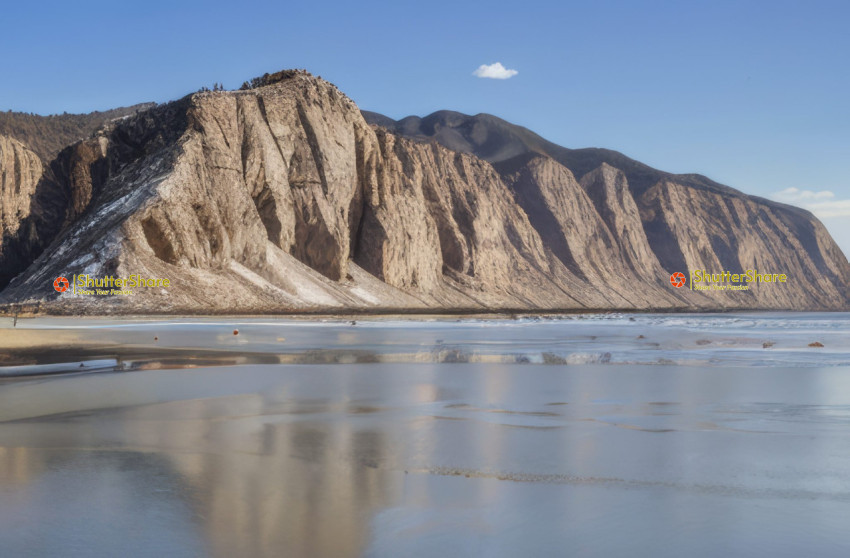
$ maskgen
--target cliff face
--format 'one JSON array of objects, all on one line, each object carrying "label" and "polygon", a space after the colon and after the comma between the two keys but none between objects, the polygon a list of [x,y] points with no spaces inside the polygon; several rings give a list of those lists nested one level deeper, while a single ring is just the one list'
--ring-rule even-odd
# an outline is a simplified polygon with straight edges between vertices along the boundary
[{"label": "cliff face", "polygon": [[0,135],[0,289],[4,286],[18,273],[22,271],[32,261],[29,247],[34,241],[37,234],[33,221],[33,204],[37,188],[44,173],[44,168],[38,156],[16,140]]},{"label": "cliff face", "polygon": [[829,306],[831,301],[847,304],[850,279],[847,261],[821,223],[806,212],[749,198],[699,190],[672,181],[662,181],[646,191],[640,199],[642,215],[649,238],[654,244],[663,266],[668,269],[740,270],[754,269],[787,274],[796,288],[781,288],[788,285],[771,285],[735,294],[739,303],[757,307],[806,307]]},{"label": "cliff face", "polygon": [[610,167],[602,167],[579,182],[567,168],[548,157],[522,155],[517,158],[496,165],[515,194],[517,202],[529,217],[534,228],[554,255],[569,269],[585,282],[607,289],[606,298],[609,305],[627,307],[652,307],[663,301],[667,304],[684,303],[664,280],[668,277],[649,248],[641,227],[637,209],[630,195],[622,173]]},{"label": "cliff face", "polygon": [[581,179],[582,187],[592,202],[600,217],[610,232],[618,255],[624,265],[642,277],[651,278],[663,273],[663,269],[653,251],[644,232],[639,209],[631,193],[625,173],[603,162],[598,168],[584,175]]},{"label": "cliff face", "polygon": [[[837,308],[847,305],[848,264],[820,224],[803,211],[778,210],[752,199],[663,180],[637,194],[626,172],[602,162],[578,179],[568,167],[544,152],[526,149],[519,134],[504,148],[482,124],[470,137],[482,138],[499,160],[492,164],[475,155],[475,143],[467,141],[464,154],[413,133],[411,139],[368,125],[354,103],[328,83],[304,73],[287,72],[239,92],[203,92],[111,123],[92,137],[62,150],[47,167],[17,142],[1,143],[3,242],[0,260],[15,278],[0,294],[0,304],[42,303],[46,311],[70,313],[249,312],[383,308],[436,309],[716,308],[720,307]],[[788,284],[755,287],[753,293],[702,293],[671,287],[668,275],[684,266],[731,269],[735,263],[788,274]],[[78,274],[169,278],[171,288],[136,288],[130,296],[87,296],[53,291],[53,278]],[[807,275],[820,273],[813,289]]]},{"label": "cliff face", "polygon": [[[785,285],[754,285],[747,291],[672,292],[688,305],[716,308],[847,308],[850,294],[850,265],[821,223],[811,213],[798,208],[747,195],[699,175],[677,175],[660,171],[607,149],[569,149],[553,144],[528,130],[487,114],[472,116],[442,110],[423,118],[411,117],[396,121],[375,113],[363,112],[368,122],[420,142],[434,142],[490,161],[517,193],[517,199],[554,253],[580,259],[576,246],[585,246],[589,253],[579,268],[592,270],[585,275],[592,278],[594,266],[610,285],[619,284],[618,293],[633,297],[645,292],[647,301],[660,300],[652,288],[657,277],[679,271],[687,275],[692,270],[743,272],[750,268],[762,272],[785,273],[790,277]],[[593,218],[588,222],[583,198],[572,193],[553,204],[543,192],[529,187],[542,166],[561,169],[554,192],[574,192],[573,177],[580,177],[580,183],[611,236],[607,238]],[[558,218],[558,207],[569,207],[569,219],[582,224],[572,231],[563,216]],[[622,277],[631,288],[616,280]],[[629,272],[616,271],[621,265]]]},{"label": "cliff face", "polygon": [[15,140],[0,135],[0,232],[4,239],[10,236],[16,236],[23,220],[30,215],[30,204],[37,185],[43,173],[42,164],[37,155]]}]

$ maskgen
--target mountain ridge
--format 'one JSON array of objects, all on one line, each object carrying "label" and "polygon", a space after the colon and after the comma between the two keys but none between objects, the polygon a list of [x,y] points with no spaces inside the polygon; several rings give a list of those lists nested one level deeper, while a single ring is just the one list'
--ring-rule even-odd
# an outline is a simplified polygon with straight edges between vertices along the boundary
[{"label": "mountain ridge", "polygon": [[[7,286],[0,285],[0,306],[8,311],[23,306],[58,314],[239,313],[402,311],[410,312],[603,310],[846,309],[850,265],[817,219],[725,188],[700,187],[696,178],[683,178],[636,163],[625,170],[603,161],[581,175],[544,150],[589,166],[596,151],[579,153],[539,142],[534,150],[519,141],[525,132],[494,116],[470,122],[458,113],[439,115],[427,122],[408,120],[404,134],[369,124],[354,102],[329,83],[302,71],[283,71],[247,82],[241,91],[201,92],[114,120],[40,165],[21,142],[0,144],[0,202],[5,212],[0,264],[21,267]],[[701,292],[671,287],[670,272],[705,268],[714,270],[752,267],[789,274],[788,285],[753,285],[751,291]],[[96,276],[137,274],[171,279],[170,289],[139,289],[131,296],[89,296],[53,290],[53,278],[85,273]],[[466,141],[467,154],[434,141],[439,132],[446,143]],[[31,161],[28,181],[18,170],[22,160]]]},{"label": "mountain ridge", "polygon": [[111,121],[121,118],[155,107],[157,103],[140,103],[135,105],[88,113],[42,115],[12,111],[0,112],[0,134],[18,140],[45,160],[51,160],[64,148],[75,142],[86,138]]},{"label": "mountain ridge", "polygon": [[[799,211],[809,216],[814,216],[806,209],[747,193],[716,181],[700,173],[672,173],[658,169],[634,159],[618,151],[600,147],[567,148],[544,138],[526,127],[511,123],[497,116],[487,113],[467,114],[452,110],[438,110],[423,117],[410,115],[398,120],[373,111],[360,110],[367,122],[383,127],[394,133],[425,141],[432,139],[442,140],[433,133],[434,124],[444,124],[447,119],[455,120],[453,128],[472,127],[476,122],[489,121],[513,132],[526,146],[513,156],[518,156],[531,151],[550,156],[568,168],[578,177],[594,170],[603,163],[619,168],[635,168],[629,181],[639,184],[645,181],[657,181],[662,178],[672,178],[684,181],[686,185],[711,189],[726,194],[758,198],[767,204]],[[492,163],[502,162],[510,158],[498,153],[477,150],[473,144],[467,147],[440,142],[453,150],[472,153]],[[634,177],[635,173],[651,174],[652,178]],[[426,122],[425,128],[416,125],[421,122]]]},{"label": "mountain ridge", "polygon": [[[696,173],[676,174],[656,169],[616,151],[602,148],[565,148],[547,140],[527,128],[513,124],[493,115],[482,113],[470,116],[456,111],[440,110],[423,117],[408,116],[397,121],[375,112],[363,111],[365,119],[372,124],[418,141],[435,141],[451,149],[474,154],[489,161],[504,174],[526,161],[534,154],[550,157],[571,170],[576,178],[581,179],[605,164],[622,170],[643,215],[650,213],[649,203],[641,203],[648,191],[659,184],[670,182],[698,190],[754,202],[786,214],[792,214],[810,222],[820,222],[807,210],[757,196],[753,196]],[[674,247],[657,254],[665,269],[687,269],[688,264],[680,249]],[[668,227],[645,225],[646,233],[651,237],[653,246],[664,245],[669,234]]]}]

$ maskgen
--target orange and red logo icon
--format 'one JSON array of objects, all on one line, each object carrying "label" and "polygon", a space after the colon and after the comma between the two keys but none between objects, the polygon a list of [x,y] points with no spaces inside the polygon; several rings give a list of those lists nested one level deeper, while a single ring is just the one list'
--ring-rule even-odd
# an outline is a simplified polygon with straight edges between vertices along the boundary
[{"label": "orange and red logo icon", "polygon": [[674,272],[670,277],[670,282],[674,287],[679,288],[685,285],[686,279],[685,275],[681,272]]},{"label": "orange and red logo icon", "polygon": [[59,276],[53,281],[53,286],[56,291],[61,293],[64,292],[70,288],[69,281],[64,277]]}]

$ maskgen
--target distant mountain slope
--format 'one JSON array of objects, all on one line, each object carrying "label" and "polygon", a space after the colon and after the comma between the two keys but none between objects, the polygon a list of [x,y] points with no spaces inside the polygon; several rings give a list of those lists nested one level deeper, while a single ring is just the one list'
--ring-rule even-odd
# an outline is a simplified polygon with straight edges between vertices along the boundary
[{"label": "distant mountain slope", "polygon": [[[494,117],[466,117],[453,112],[396,123],[370,115],[386,127],[370,126],[354,103],[331,84],[301,71],[284,71],[252,81],[244,90],[201,92],[111,122],[86,139],[66,147],[45,165],[21,142],[0,136],[0,198],[3,229],[0,258],[8,285],[0,284],[0,309],[33,308],[64,314],[147,313],[269,313],[299,311],[432,311],[660,309],[847,309],[850,266],[820,223],[807,212],[753,198],[698,177],[669,175],[605,150],[566,150]],[[785,284],[753,284],[748,291],[699,291],[671,286],[670,274],[698,269],[784,273],[789,277]],[[89,296],[54,290],[53,279],[76,274],[169,279],[171,287],[135,288],[132,295]]]},{"label": "distant mountain slope", "polygon": [[522,154],[537,153],[551,157],[571,170],[575,176],[581,177],[605,164],[621,170],[625,175],[633,192],[640,195],[657,183],[664,180],[673,180],[682,184],[730,195],[745,195],[738,191],[698,174],[678,175],[655,169],[616,151],[600,148],[571,149],[552,143],[528,129],[488,114],[466,115],[458,112],[443,110],[424,117],[410,116],[397,121],[375,112],[361,111],[367,122],[383,127],[394,133],[420,140],[433,139],[452,150],[473,154],[492,163],[502,162]]},{"label": "distant mountain slope", "polygon": [[152,107],[155,103],[146,103],[132,106],[85,114],[68,114],[44,116],[17,112],[0,112],[0,134],[17,140],[39,155],[43,161],[48,161],[55,157],[61,149],[75,142],[86,138],[110,120],[121,118]]},{"label": "distant mountain slope", "polygon": [[[473,154],[490,162],[508,179],[537,155],[551,158],[568,169],[585,184],[591,197],[598,196],[599,180],[590,178],[605,168],[617,170],[622,173],[622,179],[640,214],[644,234],[662,267],[667,271],[700,269],[739,270],[757,266],[761,269],[796,268],[799,273],[812,275],[811,281],[817,288],[822,268],[831,277],[830,282],[840,286],[836,295],[846,303],[850,278],[846,259],[823,226],[810,212],[800,208],[749,195],[697,174],[674,174],[655,169],[615,151],[598,148],[570,149],[554,144],[525,128],[488,114],[468,115],[451,111],[439,111],[424,117],[410,116],[397,121],[378,113],[362,111],[367,122],[418,141],[435,141],[453,150]],[[778,256],[777,249],[783,252],[787,258]]]}]

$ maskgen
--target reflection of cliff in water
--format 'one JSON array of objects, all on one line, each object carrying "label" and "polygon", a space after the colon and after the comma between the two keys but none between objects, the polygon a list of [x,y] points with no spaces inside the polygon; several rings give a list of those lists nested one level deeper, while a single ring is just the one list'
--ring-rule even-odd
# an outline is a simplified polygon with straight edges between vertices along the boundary
[{"label": "reflection of cliff in water", "polygon": [[26,485],[33,479],[41,475],[45,469],[45,463],[40,457],[34,456],[29,448],[23,447],[0,447],[0,486],[14,487]]},{"label": "reflection of cliff in water", "polygon": [[128,425],[129,435],[141,444],[172,447],[168,458],[198,496],[197,509],[203,516],[207,537],[219,556],[269,556],[279,554],[283,549],[291,556],[348,556],[365,547],[370,530],[369,521],[375,510],[388,504],[390,487],[385,484],[387,476],[378,471],[370,459],[383,459],[385,443],[380,433],[356,430],[350,423],[331,425],[285,421],[267,422],[268,403],[261,396],[250,395],[226,399],[191,401],[163,405],[192,416],[161,427],[151,428],[151,423],[165,409],[145,408]]},{"label": "reflection of cliff in water", "polygon": [[[169,555],[191,554],[203,546],[222,556],[277,556],[283,548],[291,556],[348,556],[367,547],[372,514],[392,501],[391,477],[377,468],[387,457],[384,433],[356,428],[356,421],[336,422],[292,421],[292,416],[339,409],[336,401],[285,400],[283,388],[262,395],[248,394],[217,398],[177,401],[0,423],[0,446],[22,442],[34,447],[0,447],[0,496],[14,499],[17,488],[27,484],[21,501],[0,506],[0,519],[12,509],[26,517],[28,506],[34,513],[27,527],[36,530],[42,521],[53,527],[43,548],[60,552],[66,532],[55,526],[71,522],[89,544],[104,536],[106,547],[120,553],[133,538],[120,532],[124,527],[149,540],[159,539]],[[354,402],[347,406],[346,413],[367,413],[371,410]],[[138,527],[120,524],[142,516]],[[47,508],[55,518],[36,517]],[[168,517],[169,527],[155,520]]]},{"label": "reflection of cliff in water", "polygon": [[[197,513],[193,513],[192,489],[163,455],[130,451],[80,451],[19,447],[0,449],[0,547],[4,556],[105,556],[140,555],[196,556],[206,554],[206,544]],[[69,445],[85,447],[86,429],[69,428],[62,431]],[[38,430],[51,430],[54,425],[39,425]]]}]

